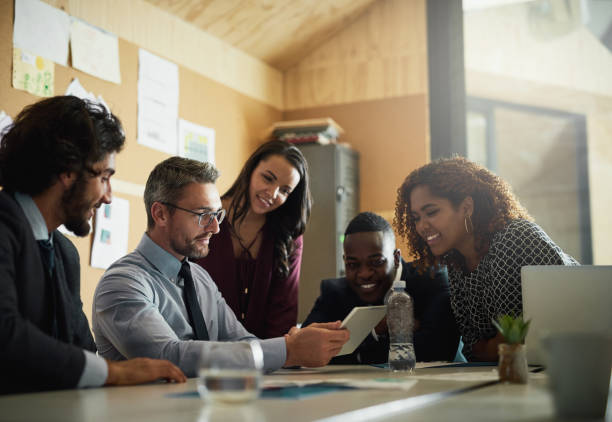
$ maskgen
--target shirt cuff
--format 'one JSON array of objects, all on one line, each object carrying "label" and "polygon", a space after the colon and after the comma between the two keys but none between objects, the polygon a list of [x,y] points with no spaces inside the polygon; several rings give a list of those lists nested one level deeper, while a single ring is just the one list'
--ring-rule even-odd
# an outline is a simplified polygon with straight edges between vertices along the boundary
[{"label": "shirt cuff", "polygon": [[287,356],[286,343],[284,336],[270,339],[260,340],[259,341],[264,353],[264,371],[273,371],[282,367],[286,361]]},{"label": "shirt cuff", "polygon": [[378,342],[379,340],[379,338],[375,330],[375,328],[373,328],[371,332],[371,334],[374,339],[374,340]]},{"label": "shirt cuff", "polygon": [[85,364],[83,372],[77,385],[77,388],[94,387],[99,387],[104,385],[108,376],[108,365],[105,359],[96,355],[96,354],[86,350],[83,350],[85,357]]}]

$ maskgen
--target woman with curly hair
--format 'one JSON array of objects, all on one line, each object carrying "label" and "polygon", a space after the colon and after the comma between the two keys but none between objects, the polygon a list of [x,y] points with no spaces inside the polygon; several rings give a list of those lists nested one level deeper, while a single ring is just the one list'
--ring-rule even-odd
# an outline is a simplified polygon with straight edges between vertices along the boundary
[{"label": "woman with curly hair", "polygon": [[492,361],[497,359],[497,345],[504,340],[490,322],[501,314],[522,314],[522,302],[520,272],[523,265],[578,265],[574,259],[563,252],[533,220],[517,200],[506,182],[485,168],[462,157],[436,160],[411,172],[398,190],[394,222],[399,235],[406,239],[420,269],[424,270],[434,265],[448,265],[452,308],[464,343],[463,353],[470,360]]},{"label": "woman with curly hair", "polygon": [[228,216],[221,224],[219,234],[211,237],[209,256],[195,261],[209,272],[229,306],[248,331],[260,338],[282,337],[297,322],[298,290],[302,252],[302,237],[310,215],[311,203],[307,162],[298,148],[284,141],[270,141],[261,145],[248,159],[234,183],[221,199]]}]

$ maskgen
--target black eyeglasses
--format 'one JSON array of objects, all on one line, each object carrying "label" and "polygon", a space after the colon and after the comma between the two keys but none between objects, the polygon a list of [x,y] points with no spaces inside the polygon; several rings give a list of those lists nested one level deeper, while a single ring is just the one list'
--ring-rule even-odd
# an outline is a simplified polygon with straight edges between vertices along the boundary
[{"label": "black eyeglasses", "polygon": [[220,209],[217,211],[211,211],[199,213],[194,211],[177,206],[177,205],[165,202],[161,202],[162,204],[193,214],[198,216],[198,225],[201,227],[206,227],[210,225],[215,218],[219,225],[224,220],[226,213],[225,209]]}]

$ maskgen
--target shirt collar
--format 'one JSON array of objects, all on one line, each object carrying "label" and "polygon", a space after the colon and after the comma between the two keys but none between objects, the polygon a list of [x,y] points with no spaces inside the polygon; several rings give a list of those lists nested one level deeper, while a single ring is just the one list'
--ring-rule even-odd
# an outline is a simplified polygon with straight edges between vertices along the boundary
[{"label": "shirt collar", "polygon": [[136,249],[140,253],[153,265],[168,278],[175,281],[181,268],[182,263],[168,252],[157,244],[145,233]]},{"label": "shirt collar", "polygon": [[29,223],[34,235],[35,240],[48,240],[52,241],[52,232],[50,235],[45,221],[38,207],[30,195],[17,192],[13,195],[22,209]]}]

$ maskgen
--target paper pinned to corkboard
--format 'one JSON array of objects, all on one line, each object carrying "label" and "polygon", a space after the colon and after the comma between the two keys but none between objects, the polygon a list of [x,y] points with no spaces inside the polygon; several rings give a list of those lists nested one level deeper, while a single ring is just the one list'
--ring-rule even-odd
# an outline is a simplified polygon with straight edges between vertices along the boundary
[{"label": "paper pinned to corkboard", "polygon": [[26,91],[34,95],[42,97],[50,97],[54,95],[54,79],[55,65],[52,61],[30,53],[14,46],[13,53],[13,73],[12,84],[14,88]]}]

